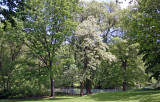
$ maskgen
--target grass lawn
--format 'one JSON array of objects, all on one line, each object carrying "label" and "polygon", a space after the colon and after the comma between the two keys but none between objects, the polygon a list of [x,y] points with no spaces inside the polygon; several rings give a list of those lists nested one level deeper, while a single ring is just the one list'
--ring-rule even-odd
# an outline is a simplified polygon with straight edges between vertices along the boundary
[{"label": "grass lawn", "polygon": [[113,92],[99,93],[86,96],[81,97],[77,96],[58,96],[54,98],[35,99],[23,100],[0,100],[0,102],[44,102],[42,101],[47,102],[160,102],[160,91],[154,90],[150,91],[135,91],[119,92]]}]

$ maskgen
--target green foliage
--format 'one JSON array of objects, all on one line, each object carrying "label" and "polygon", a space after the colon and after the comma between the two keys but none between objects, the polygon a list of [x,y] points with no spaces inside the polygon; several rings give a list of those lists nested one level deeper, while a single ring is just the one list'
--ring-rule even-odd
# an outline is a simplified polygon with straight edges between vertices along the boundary
[{"label": "green foliage", "polygon": [[91,15],[87,20],[80,24],[79,25],[77,29],[75,37],[76,36],[78,40],[79,41],[77,41],[79,49],[80,49],[79,53],[80,53],[79,55],[81,56],[81,60],[83,60],[80,62],[84,62],[82,61],[86,59],[83,57],[82,56],[86,54],[86,56],[88,59],[88,67],[93,69],[95,70],[97,65],[101,64],[100,63],[100,58],[104,59],[102,60],[107,60],[111,61],[116,59],[110,52],[106,52],[106,51],[108,48],[108,47],[104,42],[103,44],[103,40],[100,36],[101,32],[98,31],[99,27],[96,25],[96,21]]},{"label": "green foliage", "polygon": [[79,15],[80,22],[82,22],[88,18],[89,16],[93,16],[97,22],[97,26],[98,25],[100,26],[99,30],[102,32],[103,36],[103,40],[106,44],[107,42],[108,44],[109,40],[114,32],[118,30],[117,26],[119,22],[121,14],[120,6],[119,4],[112,1],[108,2],[100,2],[93,0],[94,1],[86,2],[80,2],[80,6],[84,7],[83,8],[82,12]]},{"label": "green foliage", "polygon": [[26,97],[27,96],[21,95],[23,94],[19,94],[14,96],[9,96],[8,99],[22,99]]},{"label": "green foliage", "polygon": [[95,69],[100,65],[101,61],[101,60],[105,60],[110,62],[115,60],[116,58],[110,52],[106,52],[106,51],[108,48],[108,47],[103,41],[102,37],[100,37],[101,32],[97,31],[99,30],[99,26],[96,23],[96,19],[95,21],[94,17],[90,16],[87,20],[83,21],[82,23],[78,25],[75,36],[77,39],[77,58],[79,64],[78,68],[80,68],[80,71],[81,75],[80,80],[82,81],[86,78],[90,79],[91,72],[89,71],[93,70],[97,70]]},{"label": "green foliage", "polygon": [[5,91],[11,89],[12,84],[13,80],[13,76],[15,75],[14,71],[17,66],[18,65],[20,60],[21,60],[20,56],[23,55],[23,51],[22,49],[24,37],[24,34],[22,30],[23,26],[22,27],[22,22],[19,21],[15,18],[14,18],[17,24],[17,26],[12,28],[11,23],[10,23],[6,21],[7,26],[6,27],[6,31],[3,31],[3,26],[1,26],[1,30],[0,43],[0,74],[0,81],[1,89]]},{"label": "green foliage", "polygon": [[4,25],[3,29],[6,31],[8,30],[6,28],[8,24],[7,22],[10,22],[13,27],[19,26],[17,25],[17,21],[13,18],[18,18],[22,20],[25,20],[25,14],[21,12],[26,8],[24,7],[28,7],[25,2],[25,0],[1,0],[0,3],[2,6],[4,6],[4,7],[0,7],[1,11],[2,16],[3,14],[4,19],[1,19],[1,21]]},{"label": "green foliage", "polygon": [[[0,17],[0,94],[0,98],[18,98],[44,96],[49,95],[49,88],[52,86],[50,82],[54,78],[54,84],[56,88],[73,86],[75,83],[82,82],[88,85],[86,79],[90,79],[92,82],[92,87],[113,88],[121,88],[123,82],[127,80],[127,85],[132,87],[138,84],[146,84],[147,75],[145,74],[144,65],[147,67],[146,72],[157,80],[159,80],[160,71],[159,67],[160,59],[159,57],[160,53],[159,39],[160,40],[159,30],[160,19],[159,6],[160,2],[157,0],[154,1],[150,0],[137,0],[137,4],[126,9],[120,11],[120,4],[113,2],[99,2],[94,0],[90,2],[87,2],[75,0],[2,0],[0,4],[9,8],[0,7],[1,12],[4,17]],[[154,83],[153,88],[157,88],[160,82],[150,82],[148,83]],[[108,101],[114,101],[112,98]],[[79,20],[79,24],[75,22]],[[112,38],[116,36],[120,38]],[[143,57],[144,62],[141,61]],[[124,101],[126,100],[122,99],[120,100]],[[128,95],[131,96],[132,93]]]},{"label": "green foliage", "polygon": [[[101,70],[103,70],[98,73],[103,76],[98,79],[101,80],[102,87],[107,88],[121,87],[124,79],[124,77],[127,82],[127,86],[136,86],[137,83],[141,84],[145,83],[147,77],[145,74],[144,64],[142,60],[142,57],[138,55],[139,48],[139,44],[137,43],[133,44],[126,40],[125,40],[118,38],[114,38],[110,44],[110,51],[114,54],[115,54],[117,58],[117,62],[115,62],[109,65],[108,63],[102,62],[101,66]],[[126,69],[124,69],[122,63],[124,61],[126,61]],[[143,78],[142,76],[143,74]],[[111,80],[113,81],[110,81]]]},{"label": "green foliage", "polygon": [[129,32],[129,37],[133,39],[141,45],[141,48],[140,53],[144,55],[143,59],[146,63],[147,68],[145,72],[152,73],[152,76],[150,77],[155,77],[158,81],[159,79],[159,72],[160,72],[158,67],[159,67],[160,60],[159,59],[159,38],[160,40],[159,33],[159,24],[160,20],[158,18],[160,17],[159,8],[160,10],[159,6],[160,2],[157,0],[153,2],[152,0],[147,0],[149,1],[143,0],[138,0],[138,4],[139,5],[135,6],[136,10],[131,8],[130,12],[129,9],[126,13],[125,11],[126,16],[122,19],[125,19],[123,24],[125,25],[125,29]]},{"label": "green foliage", "polygon": [[64,44],[66,45],[62,45],[58,51],[56,53],[56,58],[57,60],[55,64],[56,64],[56,68],[57,70],[55,71],[56,75],[54,76],[55,78],[56,83],[55,84],[56,87],[63,87],[72,86],[75,81],[77,80],[76,75],[77,77],[77,71],[78,73],[77,67],[75,63],[74,55],[74,51],[71,46],[71,44]]},{"label": "green foliage", "polygon": [[56,66],[53,65],[56,64],[57,64],[56,60],[56,53],[64,41],[72,35],[75,28],[77,24],[73,20],[74,15],[77,13],[79,8],[77,6],[78,1],[76,0],[53,0],[55,1],[49,0],[40,0],[31,1],[33,0],[28,0],[27,2],[30,6],[33,9],[27,9],[26,8],[25,13],[27,13],[27,20],[25,23],[25,29],[27,33],[26,35],[26,39],[27,39],[25,43],[29,48],[29,52],[39,59],[42,64],[43,67],[45,67],[47,73],[51,79],[53,78],[56,71]]},{"label": "green foliage", "polygon": [[[77,2],[65,1],[28,1],[28,2],[33,9],[31,11],[30,9],[25,11],[26,12],[28,12],[28,20],[25,25],[25,28],[28,33],[27,32],[26,37],[27,39],[26,44],[30,49],[31,53],[38,57],[46,66],[47,66],[54,61],[55,53],[60,46],[62,44],[66,37],[70,36],[73,33],[71,33],[76,25],[77,24],[70,19],[72,18],[71,11],[73,15],[74,13],[73,11],[76,9],[69,9],[71,8],[76,4],[73,4]],[[33,10],[36,9],[36,11]],[[50,68],[52,66],[51,64]]]}]

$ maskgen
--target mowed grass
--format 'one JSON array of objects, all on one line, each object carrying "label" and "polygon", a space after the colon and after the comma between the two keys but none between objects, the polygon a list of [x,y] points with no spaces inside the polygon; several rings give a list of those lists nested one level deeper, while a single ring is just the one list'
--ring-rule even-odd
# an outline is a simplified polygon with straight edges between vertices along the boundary
[{"label": "mowed grass", "polygon": [[50,98],[36,99],[20,100],[0,100],[0,102],[160,102],[160,91],[154,90],[150,91],[135,91],[119,92],[113,92],[99,93],[85,96],[81,97],[77,96],[57,96],[54,98]]}]

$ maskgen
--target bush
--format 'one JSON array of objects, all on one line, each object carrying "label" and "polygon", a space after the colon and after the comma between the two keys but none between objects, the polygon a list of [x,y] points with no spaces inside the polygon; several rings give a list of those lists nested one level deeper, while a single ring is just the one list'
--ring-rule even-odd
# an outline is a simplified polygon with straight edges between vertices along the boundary
[{"label": "bush", "polygon": [[25,95],[19,94],[14,96],[10,96],[7,98],[12,99],[22,99],[26,97]]},{"label": "bush", "polygon": [[156,90],[160,90],[160,87],[157,87]]},{"label": "bush", "polygon": [[5,90],[1,91],[0,92],[0,99],[20,99],[28,97],[34,97],[49,96],[50,95],[49,91],[44,91],[47,89],[41,89],[29,87],[23,87],[21,88],[13,88],[8,91]]},{"label": "bush", "polygon": [[10,91],[0,91],[0,99],[8,99],[8,97],[12,95],[12,92]]}]

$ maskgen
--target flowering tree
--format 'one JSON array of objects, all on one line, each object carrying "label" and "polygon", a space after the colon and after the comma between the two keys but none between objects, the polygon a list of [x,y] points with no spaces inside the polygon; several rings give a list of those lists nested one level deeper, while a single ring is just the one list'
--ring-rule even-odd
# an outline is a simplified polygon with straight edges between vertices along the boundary
[{"label": "flowering tree", "polygon": [[[104,60],[108,60],[110,62],[115,59],[117,58],[110,53],[111,52],[106,52],[108,48],[108,47],[103,41],[102,37],[100,36],[101,32],[99,31],[99,27],[96,23],[97,20],[94,17],[90,16],[89,16],[87,20],[83,21],[77,28],[75,36],[77,40],[77,51],[79,58],[79,60],[82,70],[81,69],[82,77],[80,81],[81,85],[81,91],[80,95],[83,95],[83,82],[86,77],[86,84],[88,80],[89,82],[91,70],[96,70],[96,68],[100,63],[102,59]],[[91,93],[90,89],[91,89],[90,85],[89,84],[86,90],[86,94]]]}]

